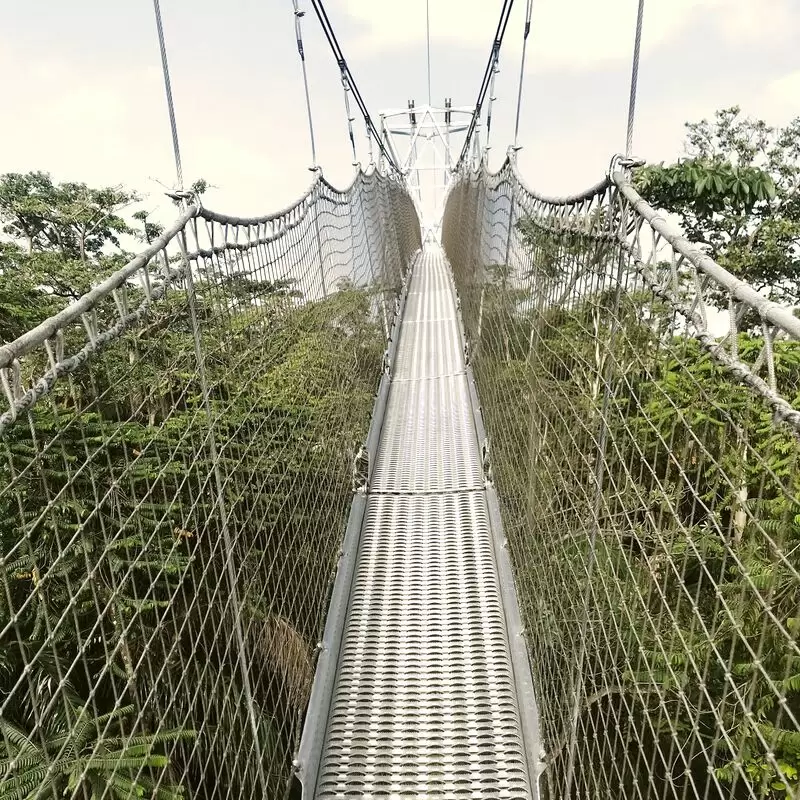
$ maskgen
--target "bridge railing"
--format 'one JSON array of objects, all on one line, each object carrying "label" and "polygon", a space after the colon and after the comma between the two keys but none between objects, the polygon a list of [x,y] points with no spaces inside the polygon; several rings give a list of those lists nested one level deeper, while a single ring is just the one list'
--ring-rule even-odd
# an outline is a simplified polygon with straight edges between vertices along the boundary
[{"label": "bridge railing", "polygon": [[354,457],[366,433],[401,284],[421,237],[412,202],[399,183],[375,172],[358,175],[350,189],[338,192],[319,176],[296,205],[258,220],[234,218],[193,206],[153,245],[75,304],[0,349],[0,377],[5,398],[0,430],[0,797],[146,798],[283,796],[313,674],[313,661],[350,501]]},{"label": "bridge railing", "polygon": [[496,174],[464,172],[449,193],[442,239],[454,270],[491,447],[493,476],[499,493],[526,625],[540,713],[544,770],[541,785],[546,797],[712,798],[793,796],[800,768],[800,613],[800,507],[799,492],[800,322],[790,311],[770,303],[677,235],[617,172],[581,196],[548,200],[527,189],[510,161]]}]

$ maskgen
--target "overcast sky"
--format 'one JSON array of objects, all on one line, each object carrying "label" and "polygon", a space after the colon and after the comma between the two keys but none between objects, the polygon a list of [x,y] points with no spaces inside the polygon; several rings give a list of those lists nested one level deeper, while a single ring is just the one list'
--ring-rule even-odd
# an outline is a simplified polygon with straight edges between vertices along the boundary
[{"label": "overcast sky", "polygon": [[[0,0],[0,72],[5,100],[0,128],[0,172],[46,169],[58,180],[79,180],[94,184],[123,184],[149,195],[149,206],[171,214],[158,182],[174,186],[174,168],[151,0]],[[290,203],[309,183],[311,161],[291,0],[161,0],[186,180],[204,177],[214,185],[206,204],[235,215],[265,213]],[[682,152],[683,122],[712,115],[715,109],[737,103],[747,112],[779,125],[800,114],[800,0],[647,0],[634,152],[651,161],[672,160]],[[611,156],[623,148],[636,0],[535,0],[524,87],[520,163],[529,184],[550,195],[582,190],[602,177]],[[326,7],[353,72],[374,117],[383,108],[426,102],[425,0],[327,0]],[[455,106],[474,103],[501,4],[500,0],[430,0],[433,99],[452,97]],[[300,0],[319,157],[327,177],[337,186],[349,183],[352,170],[338,73],[308,0]],[[517,0],[502,52],[493,125],[491,161],[498,166],[512,135],[525,0]],[[360,155],[366,160],[365,138],[359,134]]]}]

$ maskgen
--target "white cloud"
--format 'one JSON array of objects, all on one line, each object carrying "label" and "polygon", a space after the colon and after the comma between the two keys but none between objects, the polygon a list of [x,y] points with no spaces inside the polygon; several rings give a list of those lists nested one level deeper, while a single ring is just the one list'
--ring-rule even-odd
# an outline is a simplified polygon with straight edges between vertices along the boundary
[{"label": "white cloud", "polygon": [[[631,59],[638,0],[535,0],[529,41],[530,67],[533,71],[560,69],[584,70],[605,62]],[[742,43],[757,39],[766,40],[777,35],[785,37],[793,28],[787,23],[798,15],[791,0],[688,0],[652,0],[645,6],[642,48],[644,55],[673,41],[676,46],[676,58],[680,53],[678,36],[687,26],[705,24],[716,30],[729,42]],[[346,11],[359,24],[360,32],[357,45],[362,52],[375,53],[422,42],[425,34],[425,0],[405,0],[398,2],[367,0],[343,0]],[[431,37],[438,45],[456,43],[489,51],[499,12],[499,3],[488,3],[484,0],[430,0]],[[521,47],[521,30],[525,3],[519,2],[516,7],[504,41],[504,55],[516,55]]]},{"label": "white cloud", "polygon": [[795,36],[800,15],[797,3],[792,0],[731,0],[715,0],[711,6],[715,24],[728,42],[736,44],[747,44],[755,41],[770,42],[774,45],[786,42]]},{"label": "white cloud", "polygon": [[[174,171],[158,54],[151,25],[128,42],[128,53],[143,52],[138,62],[94,56],[94,37],[57,37],[58,21],[47,18],[43,36],[25,43],[0,32],[0,73],[10,77],[3,90],[11,122],[0,129],[1,171],[50,170],[56,180],[81,180],[96,185],[122,183],[151,195],[149,202],[170,217],[175,213],[157,180],[171,185]],[[241,48],[236,37],[222,41],[212,57],[198,58],[196,37],[170,34],[170,58],[187,181],[202,176],[218,186],[206,198],[210,206],[232,213],[255,214],[282,207],[300,195],[310,180],[307,124],[290,5],[262,3],[257,52]],[[794,47],[787,37],[799,27],[790,18],[800,10],[796,0],[647,0],[643,44],[649,60],[641,85],[635,143],[636,152],[653,160],[672,159],[679,153],[684,121],[711,115],[716,108],[736,102],[774,124],[800,112],[800,72],[779,76]],[[602,174],[611,155],[623,146],[628,70],[637,0],[533,0],[534,15],[528,62],[532,71],[549,71],[526,82],[521,129],[522,159],[532,184],[551,194],[579,190]],[[408,76],[408,96],[421,91],[424,72],[408,61],[424,52],[425,0],[331,0],[331,16],[347,56],[355,55],[356,73],[373,114],[383,107],[405,105],[405,81],[388,81],[388,76]],[[500,5],[499,0],[430,0],[435,78],[459,104],[470,102],[490,43]],[[334,185],[347,185],[352,174],[340,82],[318,25],[308,13],[304,29],[319,159]],[[513,115],[524,0],[517,0],[506,41],[494,115],[491,157],[500,160],[513,134]],[[614,80],[586,82],[593,104],[592,119],[578,122],[574,109],[586,100],[574,78],[562,80],[569,68],[585,71],[612,62],[619,73]],[[700,55],[709,63],[703,80],[693,81],[693,59],[685,59],[689,31],[713,32]],[[197,30],[213,30],[220,9],[208,0],[196,0]],[[730,64],[731,54],[746,53],[739,64]],[[758,76],[750,84],[741,80],[758,69]],[[18,4],[16,13],[26,13],[27,4]],[[459,50],[457,63],[448,55]]]},{"label": "white cloud", "polygon": [[[175,186],[175,169],[161,71],[158,65],[108,65],[99,70],[65,54],[31,57],[13,46],[0,47],[0,74],[16,76],[3,93],[7,106],[17,110],[18,124],[4,126],[0,131],[1,172],[50,171],[55,181],[84,181],[91,185],[120,184],[147,195],[147,208],[165,221],[171,221],[176,211],[163,192]],[[301,195],[311,181],[305,110],[295,85],[274,84],[269,87],[268,103],[253,103],[245,90],[222,88],[221,92],[199,82],[176,81],[173,75],[177,120],[186,183],[204,176],[213,186],[207,198],[210,206],[241,215],[263,214],[286,205]],[[318,151],[328,177],[337,185],[348,185],[353,171],[344,147],[345,137],[340,94],[317,92],[315,107],[320,139]],[[329,117],[336,121],[336,137],[324,136]]]},{"label": "white cloud", "polygon": [[782,117],[791,117],[800,115],[800,69],[772,80],[766,87],[766,101],[780,111]]}]

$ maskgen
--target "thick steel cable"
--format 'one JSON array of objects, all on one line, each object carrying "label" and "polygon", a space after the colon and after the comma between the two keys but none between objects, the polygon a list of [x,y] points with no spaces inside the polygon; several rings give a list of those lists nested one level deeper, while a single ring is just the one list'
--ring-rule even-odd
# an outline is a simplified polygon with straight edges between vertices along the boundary
[{"label": "thick steel cable", "polygon": [[457,167],[460,167],[466,157],[481,114],[482,106],[491,82],[491,78],[500,50],[514,0],[504,0],[495,34],[493,39],[491,52],[486,66],[473,113],[461,153],[457,162]]},{"label": "thick steel cable", "polygon": [[525,66],[527,42],[530,30],[532,11],[532,0],[527,0],[525,21],[523,37],[523,42],[519,78],[513,145],[514,150],[518,150],[518,138],[520,119],[522,96],[524,72]]},{"label": "thick steel cable", "polygon": [[183,174],[175,112],[168,63],[163,27],[160,9],[159,0],[153,0],[159,43],[163,76],[170,123],[178,189],[183,191]]},{"label": "thick steel cable", "polygon": [[644,6],[644,0],[639,0],[638,4],[637,17],[631,78],[626,138],[626,158],[632,155],[633,134],[638,77],[639,68]]},{"label": "thick steel cable", "polygon": [[308,82],[307,70],[302,40],[301,19],[305,13],[298,8],[298,0],[293,0],[293,4],[295,21],[295,28],[297,47],[301,62],[309,130],[312,158],[312,167],[316,168],[317,164],[315,140],[309,87]]}]

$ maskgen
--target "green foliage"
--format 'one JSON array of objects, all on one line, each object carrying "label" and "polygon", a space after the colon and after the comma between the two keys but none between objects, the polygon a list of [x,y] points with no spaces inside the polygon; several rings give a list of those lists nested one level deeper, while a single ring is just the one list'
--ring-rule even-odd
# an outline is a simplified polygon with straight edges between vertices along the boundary
[{"label": "green foliage", "polygon": [[800,179],[800,117],[781,129],[770,128],[764,121],[742,118],[738,106],[716,112],[715,120],[688,124],[687,157],[673,164],[652,165],[637,171],[634,182],[645,198],[654,205],[677,214],[686,237],[701,246],[726,269],[764,291],[777,301],[800,303],[796,277],[799,264],[797,246],[800,242],[800,205],[797,198],[797,186]]},{"label": "green foliage", "polygon": [[[23,284],[44,289],[50,294],[69,300],[76,299],[91,288],[93,284],[119,267],[123,258],[122,237],[134,232],[120,212],[139,197],[118,187],[92,188],[83,183],[68,182],[56,185],[48,174],[39,171],[26,174],[11,173],[0,176],[0,223],[3,231],[15,244],[11,246],[3,245],[3,256],[0,260],[3,278],[11,282],[21,278]],[[0,304],[10,290],[0,284]]]},{"label": "green foliage", "polygon": [[[797,641],[800,600],[800,443],[791,431],[775,425],[771,411],[713,361],[696,340],[675,333],[673,316],[649,294],[614,290],[609,279],[565,304],[558,286],[575,288],[574,271],[609,273],[593,244],[528,222],[520,227],[536,261],[539,254],[569,268],[532,269],[532,285],[555,287],[553,305],[539,312],[503,266],[481,288],[481,338],[475,349],[474,367],[492,445],[492,462],[531,640],[545,740],[550,748],[552,791],[557,793],[567,754],[562,723],[572,715],[573,677],[585,635],[579,720],[585,786],[606,779],[608,796],[629,796],[648,781],[655,794],[667,784],[689,796],[703,795],[709,767],[722,788],[709,787],[708,797],[751,796],[772,800],[795,795],[800,764],[800,740],[795,721],[800,713],[800,657]],[[784,395],[800,407],[800,345],[778,340],[773,348],[776,377]],[[738,353],[752,364],[764,342],[744,332],[738,336]],[[621,761],[628,747],[636,767],[614,773],[611,760]],[[665,753],[673,753],[668,767],[660,766]]]},{"label": "green foliage", "polygon": [[[311,681],[313,644],[317,642],[350,498],[352,459],[367,430],[385,343],[367,291],[349,286],[321,301],[307,303],[291,281],[233,269],[209,258],[195,271],[194,328],[185,286],[175,285],[121,338],[105,345],[0,437],[0,703],[2,710],[0,799],[54,795],[175,800],[184,789],[197,799],[263,795],[262,770],[270,797],[281,797]],[[122,257],[120,237],[132,233],[148,243],[163,232],[144,212],[133,215],[136,229],[116,214],[133,195],[74,184],[56,185],[44,174],[0,178],[0,217],[13,240],[0,248],[0,335],[11,340],[96,283]],[[48,369],[46,353],[36,350],[22,360],[25,385]],[[65,331],[65,351],[74,352],[85,344],[85,333],[76,326]],[[95,309],[101,326],[115,323],[119,312],[111,299]],[[249,659],[245,676],[231,640],[238,624]],[[144,299],[140,288],[129,285],[125,296],[132,309]],[[253,725],[258,728],[263,764],[254,764]],[[245,682],[253,703],[245,705]]]},{"label": "green foliage", "polygon": [[31,800],[51,794],[78,794],[96,800],[110,796],[118,800],[130,800],[135,797],[157,800],[178,800],[183,794],[183,787],[155,777],[170,766],[169,758],[160,752],[166,743],[194,738],[195,732],[188,729],[159,731],[155,734],[131,737],[124,734],[122,725],[134,712],[133,706],[128,706],[94,717],[89,707],[69,708],[69,715],[41,731],[41,743],[11,723],[0,719],[0,730],[5,745],[0,744],[0,797],[4,800]]}]

